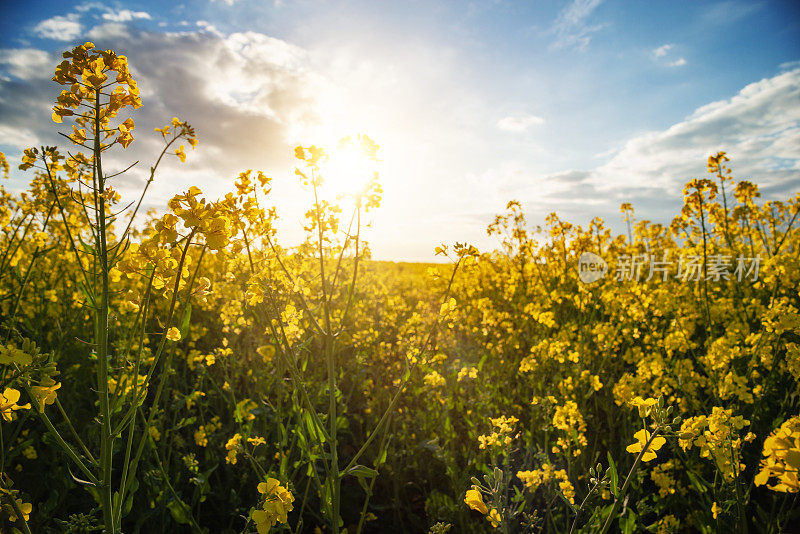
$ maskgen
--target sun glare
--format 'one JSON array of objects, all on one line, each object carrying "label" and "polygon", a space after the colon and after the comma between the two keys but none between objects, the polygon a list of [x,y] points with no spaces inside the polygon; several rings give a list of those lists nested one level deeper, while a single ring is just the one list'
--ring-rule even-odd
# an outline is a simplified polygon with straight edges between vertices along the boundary
[{"label": "sun glare", "polygon": [[336,198],[357,195],[365,190],[378,173],[380,161],[377,157],[378,145],[365,135],[354,137],[347,137],[339,141],[337,147],[329,152],[327,158],[320,165],[320,172],[323,178],[322,191],[329,196]]}]

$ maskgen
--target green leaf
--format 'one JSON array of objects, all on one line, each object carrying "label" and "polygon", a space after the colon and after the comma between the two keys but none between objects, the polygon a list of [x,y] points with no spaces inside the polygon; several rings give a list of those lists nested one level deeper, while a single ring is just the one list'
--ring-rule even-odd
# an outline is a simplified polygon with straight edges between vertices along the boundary
[{"label": "green leaf", "polygon": [[181,320],[179,329],[182,335],[183,336],[187,334],[191,316],[192,308],[191,303],[187,302],[183,316]]},{"label": "green leaf", "polygon": [[380,453],[379,457],[376,461],[376,465],[379,466],[386,462],[388,449],[384,448]]},{"label": "green leaf", "polygon": [[315,422],[313,418],[309,412],[304,411],[303,416],[303,420],[307,430],[307,434],[310,439],[310,442],[315,443],[324,443],[325,439],[322,431]]},{"label": "green leaf", "polygon": [[610,453],[607,453],[607,457],[609,462],[609,469],[611,480],[611,490],[613,495],[618,499],[618,475],[616,465]]},{"label": "green leaf", "polygon": [[701,493],[705,493],[707,490],[706,484],[696,475],[691,471],[685,471],[689,479],[692,486],[697,492]]},{"label": "green leaf", "polygon": [[342,473],[342,476],[352,475],[358,477],[372,478],[378,475],[378,472],[375,470],[359,464],[357,464],[346,471]]},{"label": "green leaf", "polygon": [[375,470],[362,465],[356,465],[341,474],[342,477],[349,475],[355,476],[363,490],[369,495],[371,495],[371,490],[367,483],[367,478],[371,479],[377,476],[378,472]]},{"label": "green leaf", "polygon": [[620,527],[622,532],[625,534],[632,534],[635,530],[635,524],[637,516],[631,509],[626,516],[623,523],[621,519],[621,523]]},{"label": "green leaf", "polygon": [[168,508],[173,518],[177,523],[182,524],[190,524],[186,509],[179,501],[173,500],[167,504],[167,508]]}]

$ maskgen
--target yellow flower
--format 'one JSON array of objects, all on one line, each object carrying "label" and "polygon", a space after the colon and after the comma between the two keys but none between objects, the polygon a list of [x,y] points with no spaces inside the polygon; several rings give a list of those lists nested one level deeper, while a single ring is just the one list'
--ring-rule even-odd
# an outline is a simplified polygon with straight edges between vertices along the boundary
[{"label": "yellow flower", "polygon": [[271,361],[276,351],[275,347],[271,345],[264,345],[266,346],[261,346],[256,349],[256,351],[262,358],[265,364]]},{"label": "yellow flower", "polygon": [[506,445],[510,445],[513,441],[510,435],[514,429],[514,425],[519,422],[518,418],[511,416],[509,417],[503,416],[496,418],[490,418],[490,421],[495,429],[490,435],[482,435],[478,437],[480,449],[486,449],[495,446]]},{"label": "yellow flower", "polygon": [[463,367],[459,372],[457,376],[457,381],[460,382],[464,379],[467,378],[473,379],[477,377],[478,373],[478,369],[474,367],[469,367],[471,368]]},{"label": "yellow flower", "polygon": [[177,149],[175,151],[176,156],[180,159],[181,163],[186,161],[186,155],[184,151],[184,145],[179,145],[181,146]]},{"label": "yellow flower", "polygon": [[486,518],[492,525],[492,527],[497,528],[502,521],[502,519],[499,513],[496,509],[492,508]]},{"label": "yellow flower", "polygon": [[6,388],[2,394],[0,394],[0,413],[5,421],[9,422],[12,421],[13,412],[22,409],[30,409],[30,404],[20,405],[17,404],[20,398],[20,392],[13,388]]},{"label": "yellow flower", "polygon": [[489,511],[485,503],[484,503],[482,495],[478,489],[474,485],[473,488],[467,491],[465,497],[464,501],[471,509],[476,510],[484,515],[488,515]]},{"label": "yellow flower", "polygon": [[[18,508],[22,514],[24,520],[29,522],[29,517],[32,510],[32,503],[25,503],[20,499],[15,499],[16,504]],[[14,507],[6,503],[3,507],[4,511],[8,514],[9,521],[14,522],[19,519],[17,515]]]},{"label": "yellow flower", "polygon": [[224,448],[228,451],[226,457],[226,462],[235,465],[237,462],[237,456],[242,437],[239,433],[235,433],[233,437],[228,440]]},{"label": "yellow flower", "polygon": [[194,432],[193,436],[195,441],[197,445],[203,447],[207,446],[208,442],[207,435],[205,429],[201,426],[198,430]]},{"label": "yellow flower", "polygon": [[259,483],[257,489],[264,497],[264,502],[261,509],[255,510],[252,514],[252,520],[256,523],[258,534],[267,534],[269,530],[276,522],[287,523],[287,515],[293,508],[294,497],[288,489],[282,486],[278,480],[273,478],[268,478],[266,482]]},{"label": "yellow flower", "polygon": [[558,481],[559,489],[566,499],[574,504],[575,491],[564,469],[556,469],[551,463],[545,463],[538,469],[531,471],[518,471],[517,476],[528,490],[534,493],[540,485],[554,481]]},{"label": "yellow flower", "polygon": [[654,398],[650,398],[644,399],[638,396],[630,401],[630,404],[638,409],[639,414],[641,418],[644,418],[651,414],[652,408],[659,402]]},{"label": "yellow flower", "polygon": [[245,398],[238,403],[235,408],[234,415],[236,422],[245,421],[251,421],[255,419],[255,415],[251,412],[259,406],[253,401],[249,399]]},{"label": "yellow flower", "polygon": [[446,383],[445,379],[436,371],[432,371],[426,375],[423,380],[424,380],[425,384],[432,388],[440,387],[445,385]]},{"label": "yellow flower", "polygon": [[718,506],[717,502],[714,502],[711,509],[712,513],[714,519],[718,519],[717,518],[722,509]]},{"label": "yellow flower", "polygon": [[9,165],[5,155],[3,152],[0,152],[0,173],[2,173],[3,177],[7,179],[9,174]]},{"label": "yellow flower", "polygon": [[800,493],[800,480],[798,476],[800,472],[800,415],[786,421],[764,441],[763,452],[763,458],[760,465],[761,469],[755,478],[754,483],[758,486],[767,484],[770,478],[776,478],[778,483],[768,487],[774,491],[789,493]]},{"label": "yellow flower", "polygon": [[[649,439],[651,434],[647,430],[643,429],[635,433],[634,437],[637,441],[626,448],[628,452],[636,454],[640,453]],[[642,457],[642,461],[647,462],[656,458],[657,456],[656,452],[666,443],[666,439],[660,436],[656,436],[651,442],[647,450]]]},{"label": "yellow flower", "polygon": [[173,341],[175,342],[180,340],[182,336],[178,328],[174,327],[170,327],[167,332],[166,336],[168,340]]},{"label": "yellow flower", "polygon": [[45,380],[43,380],[41,385],[31,387],[31,394],[36,400],[39,406],[39,412],[42,413],[44,411],[45,405],[49,405],[54,403],[57,395],[56,392],[61,386],[61,382],[57,383],[49,377]]}]

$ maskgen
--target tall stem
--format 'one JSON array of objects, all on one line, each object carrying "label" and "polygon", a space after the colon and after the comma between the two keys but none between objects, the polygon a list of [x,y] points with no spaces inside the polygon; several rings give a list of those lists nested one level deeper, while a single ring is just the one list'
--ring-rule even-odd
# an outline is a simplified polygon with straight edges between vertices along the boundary
[{"label": "tall stem", "polygon": [[101,290],[100,302],[96,310],[96,336],[98,393],[101,415],[101,452],[100,456],[101,478],[101,505],[104,519],[105,531],[116,534],[117,530],[112,505],[112,489],[111,485],[113,442],[111,428],[108,386],[108,310],[109,285],[106,229],[105,196],[104,198],[105,182],[102,170],[101,153],[100,89],[96,89],[94,107],[94,170],[96,181],[95,199],[97,232],[96,256],[100,264]]},{"label": "tall stem", "polygon": [[331,507],[332,511],[331,524],[334,534],[339,534],[339,498],[341,483],[338,461],[337,416],[336,392],[337,386],[337,375],[334,346],[334,341],[331,324],[330,302],[327,288],[325,273],[323,215],[318,196],[316,181],[316,177],[312,175],[312,183],[314,192],[318,235],[318,246],[320,277],[323,303],[324,322],[323,349],[326,361],[328,378],[330,452],[331,456],[329,480],[331,495]]}]

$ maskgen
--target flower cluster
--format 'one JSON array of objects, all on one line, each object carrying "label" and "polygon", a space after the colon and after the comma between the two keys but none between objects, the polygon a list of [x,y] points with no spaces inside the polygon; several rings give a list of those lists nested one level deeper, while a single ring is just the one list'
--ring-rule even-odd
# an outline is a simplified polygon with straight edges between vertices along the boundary
[{"label": "flower cluster", "polygon": [[514,427],[520,420],[513,416],[508,417],[504,416],[489,419],[493,427],[493,433],[486,435],[482,435],[478,437],[479,445],[480,449],[486,449],[501,446],[508,446],[512,443],[513,439],[511,435],[514,431]]},{"label": "flower cluster", "polygon": [[[98,137],[97,142],[115,136],[115,142],[126,148],[133,140],[132,132],[134,125],[132,118],[125,119],[115,129],[109,128],[110,122],[126,105],[135,108],[142,106],[137,84],[130,74],[127,58],[111,50],[101,51],[96,50],[93,43],[87,42],[63,54],[64,59],[56,69],[53,81],[70,87],[60,94],[53,109],[52,120],[57,123],[61,123],[64,117],[74,117],[77,125],[73,125],[73,132],[69,137],[76,144],[86,146],[87,138],[86,128],[90,128],[91,136]],[[83,106],[87,106],[89,110],[85,112],[78,111]],[[107,94],[109,98],[101,103],[101,97]],[[109,86],[115,86],[113,90],[109,90]]]},{"label": "flower cluster", "polygon": [[545,463],[538,469],[518,472],[517,476],[529,491],[534,492],[541,486],[549,484],[554,482],[558,484],[559,491],[569,502],[574,503],[575,494],[575,490],[568,477],[567,472],[563,469],[556,469],[555,466],[549,463]]},{"label": "flower cluster", "polygon": [[[711,414],[687,418],[682,424],[679,435],[679,444],[684,451],[694,447],[700,448],[700,457],[714,461],[719,469],[727,479],[733,479],[743,472],[745,465],[740,462],[740,453],[743,439],[739,432],[751,423],[741,416],[733,416],[733,410],[720,407],[714,407]],[[744,441],[751,441],[756,437],[751,432],[744,436]]]},{"label": "flower cluster", "polygon": [[760,465],[760,470],[754,479],[757,486],[767,485],[771,478],[777,479],[776,483],[767,486],[772,490],[787,493],[800,493],[800,416],[795,416],[786,421],[765,440],[763,447],[763,458]]},{"label": "flower cluster", "polygon": [[267,534],[272,526],[277,523],[285,523],[288,521],[287,516],[288,512],[292,511],[294,498],[291,492],[281,484],[279,480],[272,478],[268,478],[266,482],[260,482],[257,488],[263,499],[263,501],[260,508],[253,511],[251,515],[252,520],[256,523],[258,534]]}]

